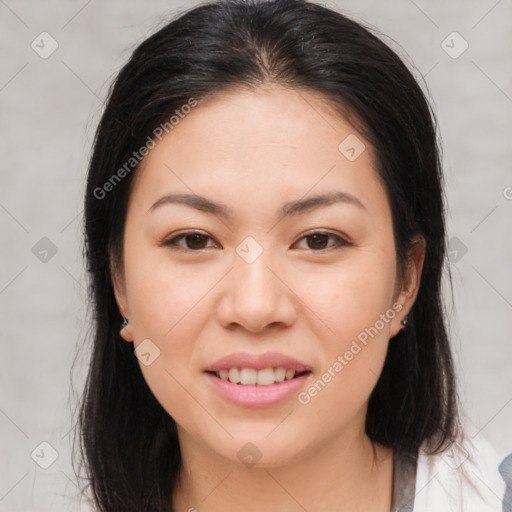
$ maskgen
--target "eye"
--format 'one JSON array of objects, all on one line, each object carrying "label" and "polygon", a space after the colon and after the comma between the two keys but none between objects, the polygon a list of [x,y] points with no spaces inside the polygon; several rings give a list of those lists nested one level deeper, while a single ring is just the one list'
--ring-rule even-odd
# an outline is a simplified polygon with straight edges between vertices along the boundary
[{"label": "eye", "polygon": [[[302,237],[299,241],[305,240],[308,246],[306,249],[310,249],[314,251],[318,251],[340,247],[345,246],[352,246],[353,244],[349,242],[337,235],[329,232],[318,231],[313,233],[308,234]],[[332,244],[328,245],[329,239],[333,240]]]},{"label": "eye", "polygon": [[[161,245],[168,246],[173,246],[181,249],[188,250],[200,250],[208,248],[206,245],[207,240],[213,240],[210,236],[197,232],[184,232],[170,239],[164,241]],[[185,245],[178,243],[184,241]]]},{"label": "eye", "polygon": [[[309,249],[317,252],[330,249],[338,248],[344,246],[351,246],[354,245],[334,233],[319,231],[303,236],[297,243],[305,240],[307,245],[304,249]],[[214,240],[204,233],[189,231],[180,234],[162,242],[162,246],[169,246],[184,250],[198,251],[216,246],[207,246],[208,240]]]}]

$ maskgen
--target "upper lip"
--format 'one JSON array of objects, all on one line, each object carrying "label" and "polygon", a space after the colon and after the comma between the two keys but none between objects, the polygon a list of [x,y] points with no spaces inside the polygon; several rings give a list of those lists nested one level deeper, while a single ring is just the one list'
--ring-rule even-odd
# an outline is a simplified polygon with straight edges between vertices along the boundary
[{"label": "upper lip", "polygon": [[274,352],[267,352],[261,354],[239,353],[233,353],[218,360],[206,368],[205,371],[216,372],[223,369],[238,368],[252,368],[257,370],[261,370],[267,368],[274,368],[283,367],[286,369],[293,369],[298,372],[310,371],[310,368],[304,363],[286,355]]}]

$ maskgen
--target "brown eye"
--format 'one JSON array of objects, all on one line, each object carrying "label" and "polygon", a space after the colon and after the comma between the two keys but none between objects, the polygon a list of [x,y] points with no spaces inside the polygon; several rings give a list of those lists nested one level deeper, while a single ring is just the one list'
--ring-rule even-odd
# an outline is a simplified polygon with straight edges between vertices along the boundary
[{"label": "brown eye", "polygon": [[[164,242],[163,245],[168,246],[173,246],[181,249],[194,251],[208,248],[207,245],[208,240],[212,238],[202,233],[192,232],[183,233],[171,239]],[[185,245],[178,243],[182,241],[185,241]]]},{"label": "brown eye", "polygon": [[308,241],[308,247],[311,249],[325,249],[329,240],[330,236],[322,233],[317,233],[319,234],[315,234],[307,236],[306,238]]},{"label": "brown eye", "polygon": [[315,232],[317,233],[312,233],[301,238],[299,242],[306,240],[306,247],[301,248],[309,249],[315,251],[319,251],[338,248],[344,246],[349,246],[354,245],[339,236],[332,233],[326,232]]},{"label": "brown eye", "polygon": [[201,249],[205,247],[205,243],[207,238],[203,235],[199,234],[191,234],[185,236],[185,240],[188,248],[195,249]]}]

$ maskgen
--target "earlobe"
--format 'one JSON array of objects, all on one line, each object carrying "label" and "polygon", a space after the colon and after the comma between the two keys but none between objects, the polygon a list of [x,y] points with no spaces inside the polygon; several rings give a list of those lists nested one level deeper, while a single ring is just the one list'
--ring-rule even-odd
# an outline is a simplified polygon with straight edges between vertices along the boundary
[{"label": "earlobe", "polygon": [[120,327],[120,334],[123,339],[128,342],[132,342],[133,338],[131,333],[131,329],[129,326],[129,320],[125,317]]},{"label": "earlobe", "polygon": [[123,277],[115,265],[111,263],[110,267],[113,290],[116,302],[120,312],[124,319],[119,328],[120,335],[124,340],[129,342],[133,341],[132,330],[128,318],[129,312],[126,297],[126,289],[124,279]]}]

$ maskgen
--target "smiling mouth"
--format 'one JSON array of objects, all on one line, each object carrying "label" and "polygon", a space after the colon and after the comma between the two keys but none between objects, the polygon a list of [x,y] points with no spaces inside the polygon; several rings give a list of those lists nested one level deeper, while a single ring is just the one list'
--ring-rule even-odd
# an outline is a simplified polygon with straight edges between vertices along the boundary
[{"label": "smiling mouth", "polygon": [[312,372],[308,370],[299,372],[294,369],[287,369],[283,367],[269,368],[258,370],[251,368],[236,368],[222,369],[218,371],[208,371],[206,372],[221,379],[241,386],[246,385],[268,386],[295,379]]}]

